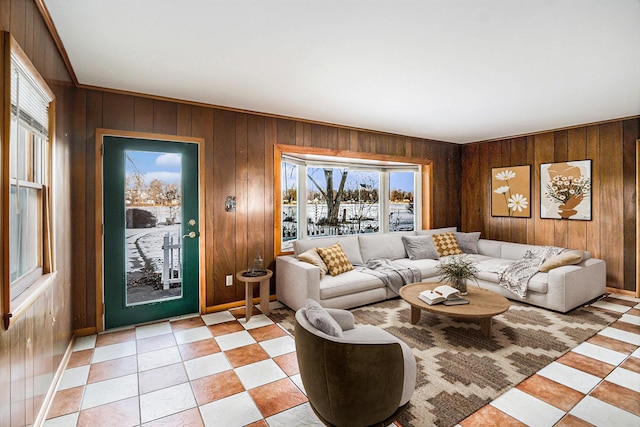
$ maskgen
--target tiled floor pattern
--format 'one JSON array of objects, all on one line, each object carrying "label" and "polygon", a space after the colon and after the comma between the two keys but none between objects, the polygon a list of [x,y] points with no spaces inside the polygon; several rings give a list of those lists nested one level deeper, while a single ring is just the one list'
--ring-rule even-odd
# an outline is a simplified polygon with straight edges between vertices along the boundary
[{"label": "tiled floor pattern", "polygon": [[611,295],[591,305],[604,310],[623,313],[620,319],[490,403],[460,423],[463,427],[490,426],[591,426],[640,427],[640,300],[618,295]]},{"label": "tiled floor pattern", "polygon": [[[46,426],[270,426],[322,426],[309,407],[298,369],[293,338],[286,331],[256,310],[248,324],[244,319],[244,310],[240,309],[135,327],[77,339],[69,362],[47,417]],[[462,422],[463,427],[496,425],[567,426],[584,426],[591,425],[640,426],[640,300],[618,296],[607,298],[593,304],[601,309],[624,313],[619,320],[489,404]]]}]

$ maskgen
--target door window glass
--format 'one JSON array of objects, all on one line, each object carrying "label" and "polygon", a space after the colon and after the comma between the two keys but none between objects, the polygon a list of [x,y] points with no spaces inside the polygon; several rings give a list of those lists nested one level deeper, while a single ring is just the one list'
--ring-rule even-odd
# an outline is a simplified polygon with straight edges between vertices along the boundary
[{"label": "door window glass", "polygon": [[182,163],[181,154],[156,152],[126,150],[125,186],[126,252],[126,305],[129,306],[182,297],[182,270],[183,258],[181,228],[182,223],[181,194],[181,171]]}]

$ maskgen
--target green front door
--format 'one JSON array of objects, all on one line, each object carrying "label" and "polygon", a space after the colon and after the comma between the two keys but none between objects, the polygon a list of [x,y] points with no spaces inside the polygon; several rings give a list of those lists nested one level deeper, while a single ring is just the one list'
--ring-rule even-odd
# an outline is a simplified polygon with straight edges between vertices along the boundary
[{"label": "green front door", "polygon": [[198,312],[199,283],[198,144],[109,136],[104,136],[103,141],[104,291],[106,329]]}]

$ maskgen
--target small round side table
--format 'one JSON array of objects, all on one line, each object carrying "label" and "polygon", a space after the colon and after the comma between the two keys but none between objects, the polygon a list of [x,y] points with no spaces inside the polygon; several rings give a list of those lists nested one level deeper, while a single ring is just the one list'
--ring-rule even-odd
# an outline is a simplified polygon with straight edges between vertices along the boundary
[{"label": "small round side table", "polygon": [[246,313],[245,317],[247,322],[250,320],[253,308],[253,283],[260,283],[260,309],[264,315],[269,315],[269,297],[270,279],[273,273],[270,269],[266,269],[266,274],[259,276],[246,276],[242,275],[248,270],[239,271],[236,275],[237,280],[245,283],[245,296],[246,302],[245,309]]}]

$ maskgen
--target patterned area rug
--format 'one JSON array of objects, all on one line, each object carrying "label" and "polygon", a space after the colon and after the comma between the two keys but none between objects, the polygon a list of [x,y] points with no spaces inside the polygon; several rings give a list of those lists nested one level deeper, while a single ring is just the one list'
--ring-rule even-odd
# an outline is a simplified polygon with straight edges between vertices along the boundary
[{"label": "patterned area rug", "polygon": [[[458,320],[423,312],[417,325],[410,325],[410,306],[401,299],[394,299],[351,310],[358,324],[371,324],[381,327],[406,342],[412,349],[418,364],[417,385],[409,408],[398,421],[405,427],[432,425],[443,427],[453,426],[494,399],[604,328],[619,317],[613,314],[589,307],[578,308],[567,314],[561,314],[535,307],[513,302],[507,312],[493,318],[492,339],[484,338],[480,332],[479,324],[472,321]],[[270,317],[292,333],[294,327],[293,312],[287,308],[272,310]]]}]

